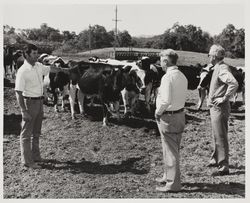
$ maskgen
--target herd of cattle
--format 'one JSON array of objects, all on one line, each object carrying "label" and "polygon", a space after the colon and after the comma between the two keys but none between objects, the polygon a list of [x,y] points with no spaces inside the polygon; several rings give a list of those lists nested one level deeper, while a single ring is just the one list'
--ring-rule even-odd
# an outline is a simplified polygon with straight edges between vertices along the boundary
[{"label": "herd of cattle", "polygon": [[[124,107],[124,115],[128,116],[135,113],[137,104],[142,100],[148,112],[152,112],[152,108],[154,108],[157,90],[160,85],[161,77],[165,74],[159,64],[159,60],[147,57],[143,57],[137,61],[120,61],[112,59],[100,59],[97,57],[92,57],[87,61],[78,61],[70,60],[66,63],[62,58],[46,54],[42,54],[37,61],[45,65],[53,65],[63,67],[64,71],[56,73],[51,73],[44,77],[44,92],[45,102],[48,102],[48,90],[53,96],[53,105],[58,112],[58,93],[62,94],[62,107],[64,110],[64,100],[68,94],[72,119],[75,119],[75,102],[77,98],[81,115],[86,113],[84,102],[86,98],[90,98],[92,106],[96,97],[102,106],[103,110],[103,126],[107,125],[107,117],[109,112],[117,116],[120,120],[120,101],[122,100]],[[203,65],[198,64],[195,66],[178,66],[180,70],[184,73],[188,80],[188,89],[191,90],[199,89],[199,100],[197,106],[198,111],[202,106],[202,104],[209,90],[209,85],[213,70],[213,65]],[[6,53],[4,57],[4,61],[5,73],[8,73],[7,67],[14,65],[13,70],[17,70],[22,64],[24,60],[21,51],[12,52],[12,58]],[[243,67],[230,67],[233,74],[239,84],[238,92],[242,92],[244,103],[245,85],[245,72]]]}]

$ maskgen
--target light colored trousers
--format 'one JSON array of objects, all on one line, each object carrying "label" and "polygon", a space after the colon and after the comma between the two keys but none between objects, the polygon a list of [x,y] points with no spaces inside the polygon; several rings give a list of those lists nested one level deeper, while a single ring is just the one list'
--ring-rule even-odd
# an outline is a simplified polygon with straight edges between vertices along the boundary
[{"label": "light colored trousers", "polygon": [[166,187],[171,190],[180,190],[181,188],[180,173],[179,156],[179,152],[182,134],[183,131],[185,126],[185,115],[184,111],[179,113],[173,114],[163,114],[160,120],[160,122],[157,122],[159,130],[161,135],[162,147],[163,151],[164,173],[164,177],[166,177],[167,183],[166,182]]},{"label": "light colored trousers", "polygon": [[39,147],[39,138],[41,134],[42,121],[43,117],[43,100],[38,100],[24,99],[24,102],[27,110],[29,114],[32,118],[31,120],[27,121],[22,120],[22,125],[20,137],[21,156],[21,160],[22,164],[26,164],[28,165],[34,163],[35,160],[37,160],[41,159]]},{"label": "light colored trousers", "polygon": [[214,146],[213,153],[211,159],[213,159],[219,166],[220,167],[226,167],[228,170],[229,160],[229,155],[228,134],[228,121],[230,113],[231,110],[229,101],[228,101],[218,106],[213,106],[210,110],[211,121],[212,129],[212,133],[214,140]]}]

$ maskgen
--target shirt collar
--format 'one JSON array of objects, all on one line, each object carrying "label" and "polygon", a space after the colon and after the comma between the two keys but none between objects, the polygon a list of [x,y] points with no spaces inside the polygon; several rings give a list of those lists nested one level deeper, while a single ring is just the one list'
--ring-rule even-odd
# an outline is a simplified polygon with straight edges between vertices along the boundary
[{"label": "shirt collar", "polygon": [[174,70],[177,70],[179,68],[176,66],[171,66],[167,68],[167,72]]},{"label": "shirt collar", "polygon": [[26,67],[30,68],[34,68],[34,66],[35,68],[37,61],[33,67],[30,63],[27,63],[29,62],[25,59],[24,63]]},{"label": "shirt collar", "polygon": [[222,60],[218,62],[217,65],[220,65],[225,62]]}]

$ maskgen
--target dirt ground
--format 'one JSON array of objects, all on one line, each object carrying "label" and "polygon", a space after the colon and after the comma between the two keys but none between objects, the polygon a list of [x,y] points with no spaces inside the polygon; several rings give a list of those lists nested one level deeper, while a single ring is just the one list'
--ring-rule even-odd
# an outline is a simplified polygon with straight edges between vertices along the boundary
[{"label": "dirt ground", "polygon": [[[24,169],[20,164],[20,156],[19,139],[21,116],[14,94],[13,83],[8,83],[4,88],[4,133],[3,137],[9,140],[3,144],[3,163],[4,175],[3,186],[5,199],[28,198],[148,198],[245,198],[245,110],[239,97],[237,104],[237,108],[233,108],[229,122],[230,166],[230,175],[219,177],[210,176],[217,169],[205,167],[212,152],[211,124],[208,110],[205,103],[202,111],[196,111],[195,107],[198,97],[197,91],[189,91],[186,106],[186,127],[183,135],[180,154],[181,158],[180,162],[182,185],[182,191],[178,193],[160,193],[155,191],[156,184],[155,178],[162,175],[162,160],[161,141],[153,118],[144,119],[139,117],[133,117],[129,119],[123,119],[119,124],[115,118],[110,118],[110,127],[102,127],[102,119],[93,117],[85,118],[78,114],[76,120],[71,120],[69,103],[67,112],[55,113],[53,107],[44,105],[44,117],[40,147],[43,158],[49,159],[49,163],[43,163],[41,170]],[[99,110],[95,108],[96,114],[101,115]]]}]

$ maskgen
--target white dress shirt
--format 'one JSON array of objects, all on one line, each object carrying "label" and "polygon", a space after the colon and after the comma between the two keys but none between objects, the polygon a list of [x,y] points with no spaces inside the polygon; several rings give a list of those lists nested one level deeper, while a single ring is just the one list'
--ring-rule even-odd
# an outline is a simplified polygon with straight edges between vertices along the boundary
[{"label": "white dress shirt", "polygon": [[30,97],[39,97],[43,95],[43,76],[47,75],[50,71],[50,67],[42,64],[38,62],[36,62],[34,66],[30,65],[25,59],[24,63],[19,69],[16,76],[15,89],[16,91],[20,91],[23,92],[23,96]]},{"label": "white dress shirt", "polygon": [[180,109],[184,107],[186,99],[188,87],[188,83],[187,79],[184,74],[180,71],[179,71],[177,66],[172,66],[167,68],[167,71],[161,80],[161,85],[160,85],[156,101],[156,114],[161,115],[165,111],[175,111]]}]

